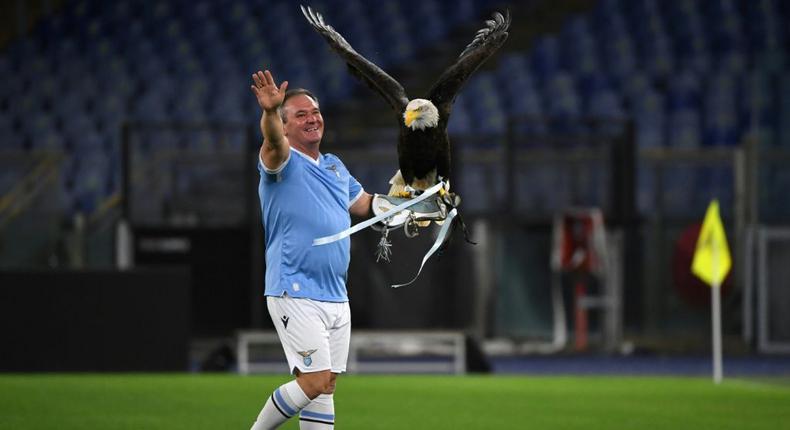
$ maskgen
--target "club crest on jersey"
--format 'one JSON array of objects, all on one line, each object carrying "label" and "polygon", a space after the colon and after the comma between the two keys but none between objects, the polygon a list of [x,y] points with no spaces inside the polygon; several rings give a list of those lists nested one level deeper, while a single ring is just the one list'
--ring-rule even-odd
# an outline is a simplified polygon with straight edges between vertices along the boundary
[{"label": "club crest on jersey", "polygon": [[309,367],[312,363],[312,359],[311,355],[317,351],[317,349],[311,349],[313,350],[303,351],[298,351],[298,352],[303,358],[304,365]]},{"label": "club crest on jersey", "polygon": [[337,178],[340,179],[340,173],[338,170],[336,165],[335,164],[329,165],[331,166],[326,167],[326,169],[331,171],[334,172]]}]

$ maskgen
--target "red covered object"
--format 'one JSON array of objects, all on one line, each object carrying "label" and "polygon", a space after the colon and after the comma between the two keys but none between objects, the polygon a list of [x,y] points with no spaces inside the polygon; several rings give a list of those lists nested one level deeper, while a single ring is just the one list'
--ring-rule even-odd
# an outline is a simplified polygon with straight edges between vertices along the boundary
[{"label": "red covered object", "polygon": [[[680,235],[675,244],[672,265],[673,284],[677,292],[685,302],[692,306],[702,308],[710,306],[711,298],[710,288],[707,284],[692,273],[691,268],[698,238],[701,228],[701,222],[690,226]],[[721,290],[722,297],[726,296],[732,288],[731,271],[722,283]]]},{"label": "red covered object", "polygon": [[553,269],[559,271],[577,271],[587,273],[601,274],[605,272],[606,257],[605,233],[602,212],[598,209],[575,209],[567,212],[555,219],[554,228],[554,246],[552,260]]}]

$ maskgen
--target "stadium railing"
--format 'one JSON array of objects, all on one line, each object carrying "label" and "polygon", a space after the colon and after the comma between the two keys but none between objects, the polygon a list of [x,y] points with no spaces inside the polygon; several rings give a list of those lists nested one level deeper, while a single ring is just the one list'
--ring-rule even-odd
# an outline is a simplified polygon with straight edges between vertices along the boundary
[{"label": "stadium railing", "polygon": [[[410,331],[385,331],[355,330],[351,338],[347,368],[349,373],[438,373],[461,374],[466,373],[466,339],[463,332],[457,331],[416,330]],[[275,331],[238,331],[236,338],[236,348],[238,372],[242,374],[279,372],[288,370],[282,358],[282,351],[280,341]]]}]

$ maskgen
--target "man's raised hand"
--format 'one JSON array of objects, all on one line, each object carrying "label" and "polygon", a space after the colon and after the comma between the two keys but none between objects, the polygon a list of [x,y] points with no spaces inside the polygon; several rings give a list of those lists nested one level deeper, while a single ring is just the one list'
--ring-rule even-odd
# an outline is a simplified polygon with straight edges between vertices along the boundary
[{"label": "man's raised hand", "polygon": [[253,83],[251,89],[255,95],[261,108],[266,111],[274,111],[282,104],[286,90],[288,85],[288,81],[283,81],[279,87],[275,83],[270,70],[263,72],[259,71],[252,75]]}]

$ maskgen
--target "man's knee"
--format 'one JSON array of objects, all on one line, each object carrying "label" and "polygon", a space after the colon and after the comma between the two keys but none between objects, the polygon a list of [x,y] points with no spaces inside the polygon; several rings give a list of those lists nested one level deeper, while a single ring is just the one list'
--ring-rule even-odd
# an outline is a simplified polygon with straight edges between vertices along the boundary
[{"label": "man's knee", "polygon": [[333,394],[335,389],[336,381],[336,374],[327,371],[304,373],[297,373],[297,380],[300,386],[307,396],[312,399],[321,394]]},{"label": "man's knee", "polygon": [[335,390],[336,384],[337,374],[333,373],[330,373],[330,379],[329,383],[328,390],[323,393],[324,394],[333,394]]}]

